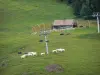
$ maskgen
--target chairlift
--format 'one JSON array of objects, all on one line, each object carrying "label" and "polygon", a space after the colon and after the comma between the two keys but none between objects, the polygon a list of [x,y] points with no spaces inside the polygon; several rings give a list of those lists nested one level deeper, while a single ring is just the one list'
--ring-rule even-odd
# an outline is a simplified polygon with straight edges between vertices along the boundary
[{"label": "chairlift", "polygon": [[18,52],[18,54],[22,54],[22,52]]},{"label": "chairlift", "polygon": [[43,42],[43,40],[39,40],[39,42]]},{"label": "chairlift", "polygon": [[64,35],[64,33],[60,33],[60,35]]}]

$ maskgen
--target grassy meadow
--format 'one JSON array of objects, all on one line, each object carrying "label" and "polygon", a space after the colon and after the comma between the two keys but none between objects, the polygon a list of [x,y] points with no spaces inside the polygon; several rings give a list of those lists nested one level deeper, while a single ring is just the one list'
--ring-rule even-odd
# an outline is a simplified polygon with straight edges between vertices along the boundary
[{"label": "grassy meadow", "polygon": [[[91,27],[87,28],[77,28],[74,30],[65,30],[64,33],[72,33],[69,35],[64,35],[60,36],[60,33],[62,32],[51,32],[48,36],[48,40],[49,40],[48,44],[49,48],[49,55],[40,56],[40,55],[33,57],[28,57],[24,59],[21,59],[20,56],[26,52],[34,51],[38,52],[38,54],[42,52],[45,52],[45,43],[43,42],[39,42],[40,39],[44,40],[44,38],[42,35],[40,38],[39,33],[35,35],[31,35],[32,33],[32,26],[39,24],[45,23],[45,24],[49,25],[56,19],[71,19],[75,17],[73,14],[73,11],[71,7],[63,3],[56,2],[56,0],[0,0],[0,17],[1,15],[0,24],[0,75],[100,75],[100,59],[99,61],[100,55],[100,34],[97,34],[97,31],[96,22],[91,20],[89,24],[88,21],[80,20],[78,20],[78,25],[82,25],[85,26],[89,25]],[[62,66],[64,68],[64,72],[59,73],[51,72],[47,72],[45,69],[46,65],[47,66],[51,64],[58,64]],[[51,53],[52,50],[58,48],[65,48],[66,51],[62,53],[55,54]],[[18,54],[21,50],[22,54]]]}]

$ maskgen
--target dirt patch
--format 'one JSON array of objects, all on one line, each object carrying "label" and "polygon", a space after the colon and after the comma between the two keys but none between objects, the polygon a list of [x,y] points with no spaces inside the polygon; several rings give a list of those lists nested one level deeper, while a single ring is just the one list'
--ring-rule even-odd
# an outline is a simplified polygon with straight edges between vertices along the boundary
[{"label": "dirt patch", "polygon": [[64,71],[63,67],[61,65],[55,64],[50,65],[46,66],[46,70],[49,72],[54,72],[59,73]]}]

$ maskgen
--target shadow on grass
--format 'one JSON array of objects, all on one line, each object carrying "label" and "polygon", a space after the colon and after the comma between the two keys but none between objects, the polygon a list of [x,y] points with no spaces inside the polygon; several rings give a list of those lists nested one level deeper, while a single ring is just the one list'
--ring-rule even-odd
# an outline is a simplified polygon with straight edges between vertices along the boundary
[{"label": "shadow on grass", "polygon": [[83,39],[93,39],[100,40],[100,33],[93,33],[89,34],[82,34],[78,36],[78,38]]}]

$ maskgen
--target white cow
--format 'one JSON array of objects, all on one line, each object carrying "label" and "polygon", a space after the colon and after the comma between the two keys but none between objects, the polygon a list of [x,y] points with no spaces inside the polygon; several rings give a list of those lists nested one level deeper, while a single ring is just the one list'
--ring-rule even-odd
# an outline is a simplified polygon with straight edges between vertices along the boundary
[{"label": "white cow", "polygon": [[66,50],[61,48],[59,49],[55,49],[59,52],[64,52]]},{"label": "white cow", "polygon": [[29,56],[33,56],[33,54],[31,53],[29,53],[25,55]]},{"label": "white cow", "polygon": [[37,52],[29,52],[27,53],[31,56],[37,56]]},{"label": "white cow", "polygon": [[25,54],[21,56],[22,60],[24,58],[26,58],[27,54]]},{"label": "white cow", "polygon": [[44,52],[42,53],[41,54],[41,55],[45,55],[45,52]]},{"label": "white cow", "polygon": [[57,53],[57,50],[52,50],[52,53]]},{"label": "white cow", "polygon": [[33,56],[37,56],[37,52],[32,52]]},{"label": "white cow", "polygon": [[62,49],[62,51],[65,51],[65,49]]},{"label": "white cow", "polygon": [[37,52],[28,52],[28,53],[21,56],[22,59],[27,57],[28,56],[37,56]]}]

